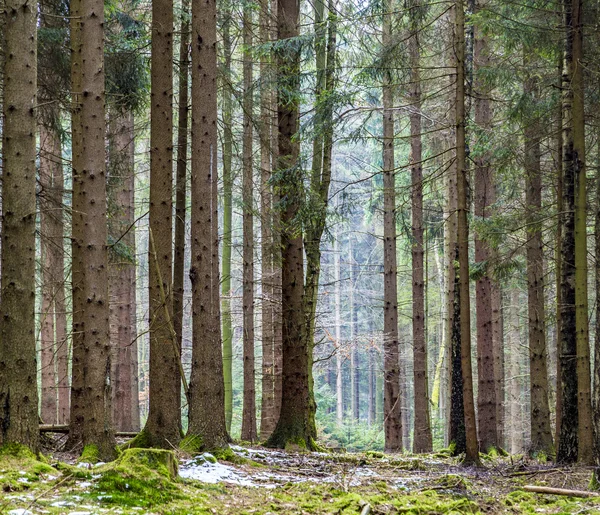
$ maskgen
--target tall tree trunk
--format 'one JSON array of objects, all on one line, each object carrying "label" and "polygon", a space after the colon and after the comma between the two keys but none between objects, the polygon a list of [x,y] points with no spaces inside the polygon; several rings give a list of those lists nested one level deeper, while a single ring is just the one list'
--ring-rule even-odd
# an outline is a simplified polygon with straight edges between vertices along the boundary
[{"label": "tall tree trunk", "polygon": [[104,5],[98,0],[82,0],[80,7],[79,57],[75,58],[79,80],[74,82],[75,87],[80,86],[83,93],[77,120],[81,125],[79,156],[73,160],[80,168],[74,169],[73,186],[73,219],[78,218],[73,224],[72,250],[73,262],[73,312],[79,314],[74,318],[73,333],[80,333],[79,337],[74,339],[74,377],[71,395],[70,438],[72,444],[81,441],[85,447],[92,446],[97,448],[99,459],[108,460],[115,455],[115,441],[112,427],[111,396],[111,362],[109,326],[108,271],[106,196],[105,139],[104,20]]},{"label": "tall tree trunk", "polygon": [[457,231],[460,293],[460,330],[463,395],[466,442],[465,463],[479,463],[479,454],[473,395],[473,383],[471,357],[469,258],[469,247],[467,215],[468,209],[467,200],[468,174],[466,162],[465,120],[465,53],[464,24],[464,0],[456,0],[455,27],[455,48],[457,64],[456,91],[456,156],[458,233]]},{"label": "tall tree trunk", "polygon": [[[261,79],[260,98],[260,153],[261,163],[260,192],[261,208],[261,276],[262,298],[262,387],[260,439],[264,441],[271,435],[276,423],[275,410],[274,346],[274,297],[273,220],[272,190],[270,182],[272,175],[271,159],[272,155],[271,90],[274,71],[270,57],[263,56],[260,61],[260,75]],[[259,35],[261,44],[265,44],[271,41],[269,0],[261,0],[260,6]]]},{"label": "tall tree trunk", "polygon": [[[389,452],[402,452],[402,424],[401,415],[398,325],[397,277],[395,195],[394,132],[393,94],[390,74],[386,70],[384,74],[382,91],[383,103],[383,171],[384,205],[384,417],[385,449]],[[391,45],[392,25],[391,0],[387,0],[384,6],[382,43],[384,51]]]},{"label": "tall tree trunk", "polygon": [[223,364],[225,414],[227,432],[231,429],[233,406],[232,368],[233,360],[233,331],[231,311],[231,274],[232,252],[233,179],[232,172],[233,142],[232,126],[233,104],[231,81],[232,54],[231,25],[232,12],[230,2],[224,2],[223,9],[223,55],[224,77],[226,81],[223,87],[222,116],[223,122],[223,228],[221,301],[222,307]]},{"label": "tall tree trunk", "polygon": [[[594,351],[594,382],[593,387],[593,410],[595,438],[595,450],[596,456],[600,456],[600,304],[597,300],[595,310],[595,328]],[[595,288],[596,298],[600,300],[600,138],[597,137],[596,174],[595,172],[596,186],[596,203],[594,240],[595,246]]]},{"label": "tall tree trunk", "polygon": [[[478,388],[477,409],[480,449],[485,452],[498,446],[497,421],[497,406],[494,364],[494,351],[492,325],[492,282],[487,271],[476,282],[477,365],[478,369]],[[474,51],[473,55],[475,97],[475,122],[482,141],[478,146],[485,148],[487,135],[492,131],[492,113],[490,103],[490,88],[482,77],[490,65],[489,51],[487,39],[476,24],[474,28]],[[491,212],[491,205],[496,201],[490,159],[490,151],[483,150],[474,158],[475,202],[475,216],[484,220],[489,219]],[[476,233],[475,238],[475,263],[485,263],[490,260],[491,254],[490,245]],[[476,10],[483,9],[478,4]]]},{"label": "tall tree trunk", "polygon": [[137,430],[134,400],[137,396],[134,379],[137,371],[134,367],[134,342],[136,338],[135,321],[132,317],[135,304],[135,234],[133,230],[134,216],[134,118],[131,112],[122,113],[115,110],[110,113],[109,150],[110,177],[108,195],[113,211],[109,225],[109,235],[114,242],[111,255],[109,284],[110,290],[110,317],[112,350],[113,394],[112,404],[115,429],[119,431],[132,431]]},{"label": "tall tree trunk", "polygon": [[579,461],[583,463],[591,463],[593,456],[593,430],[591,416],[590,358],[587,304],[586,184],[585,175],[585,141],[583,103],[582,40],[582,0],[565,0],[564,5],[566,40],[563,106],[565,123],[564,146],[564,229],[562,247],[561,375],[562,385],[561,429],[557,459],[564,463]]},{"label": "tall tree trunk", "polygon": [[307,200],[313,213],[309,220],[305,220],[303,242],[306,258],[306,275],[303,299],[303,310],[306,326],[304,330],[305,343],[308,353],[309,393],[310,411],[314,413],[317,409],[314,402],[312,369],[319,284],[321,269],[321,241],[326,224],[332,166],[333,134],[332,117],[333,113],[331,103],[327,96],[334,92],[335,80],[335,65],[337,29],[335,0],[329,0],[328,11],[328,22],[325,26],[325,0],[318,0],[315,4],[315,25],[316,39],[315,43],[317,84],[315,94],[316,101],[315,112],[316,135],[314,141],[309,193]]},{"label": "tall tree trunk", "polygon": [[413,452],[418,453],[431,452],[433,447],[430,421],[428,376],[427,369],[427,347],[425,333],[425,298],[423,228],[423,184],[421,126],[420,44],[419,39],[419,23],[413,8],[411,13],[415,19],[411,20],[411,34],[409,40],[409,46],[411,77],[410,93],[411,109],[410,119],[411,135],[411,176],[412,188],[411,192],[412,224],[412,317],[414,369],[414,433]]},{"label": "tall tree trunk", "polygon": [[178,112],[175,201],[173,272],[173,295],[172,299],[173,307],[173,326],[176,337],[176,343],[178,354],[181,359],[184,309],[185,247],[187,207],[187,187],[188,175],[187,171],[188,151],[189,105],[189,98],[190,48],[190,0],[183,0],[180,27],[179,65],[178,84]]},{"label": "tall tree trunk", "polygon": [[172,113],[173,53],[173,0],[159,0],[152,3],[151,117],[150,190],[149,241],[148,263],[149,271],[149,321],[150,339],[149,412],[147,421],[143,430],[145,442],[150,446],[168,448],[181,440],[181,390],[180,359],[175,335],[172,331],[173,301],[171,285],[173,274],[172,191],[173,125]]},{"label": "tall tree trunk", "polygon": [[251,49],[253,43],[252,8],[251,4],[245,4],[243,12],[243,42],[244,46],[243,63],[243,79],[244,87],[243,110],[243,173],[242,184],[243,218],[243,370],[243,406],[241,436],[242,440],[253,442],[257,439],[256,416],[255,368],[254,342],[255,338],[254,315],[254,208],[253,197],[254,193],[253,182],[253,90],[252,85],[253,75]]},{"label": "tall tree trunk", "polygon": [[68,424],[69,420],[70,400],[69,375],[69,338],[67,332],[67,323],[65,283],[64,220],[63,208],[64,180],[62,154],[62,144],[56,127],[50,127],[48,133],[51,143],[49,147],[51,154],[49,158],[52,169],[52,186],[49,192],[51,201],[52,216],[48,218],[52,270],[55,338],[55,354],[58,394],[58,424]]},{"label": "tall tree trunk", "polygon": [[299,143],[295,137],[298,131],[299,106],[296,93],[299,89],[300,54],[295,42],[288,41],[299,36],[299,3],[295,0],[279,0],[277,15],[281,47],[278,51],[279,88],[278,112],[279,126],[279,152],[277,166],[279,178],[277,185],[281,198],[286,199],[281,215],[282,281],[282,353],[283,357],[281,410],[277,426],[267,442],[268,446],[284,448],[289,443],[300,445],[311,449],[315,448],[316,432],[314,416],[314,401],[311,397],[311,350],[306,335],[306,319],[305,315],[303,240],[298,225],[298,213],[302,203],[303,188],[301,171],[298,165]]},{"label": "tall tree trunk", "polygon": [[510,433],[510,450],[511,454],[518,454],[523,452],[524,448],[524,437],[522,429],[521,396],[520,360],[521,356],[520,348],[521,344],[519,321],[519,309],[520,297],[518,289],[513,287],[511,291],[510,298],[509,317],[510,321],[508,338],[508,342],[510,351],[509,358],[510,367],[509,370],[510,375],[509,400],[510,426],[512,430]]},{"label": "tall tree trunk", "polygon": [[583,70],[583,0],[571,0],[569,8],[565,9],[567,33],[567,45],[566,54],[568,87],[567,92],[571,105],[570,116],[571,128],[566,141],[565,168],[572,167],[574,171],[575,194],[575,293],[578,399],[578,459],[580,463],[591,465],[594,461],[593,444],[593,425],[591,409],[591,378],[588,316],[587,257],[587,196],[585,154],[585,124]]},{"label": "tall tree trunk", "polygon": [[[526,188],[527,244],[527,274],[528,296],[530,394],[531,410],[530,414],[532,435],[530,453],[542,452],[548,455],[553,455],[553,443],[550,425],[550,414],[548,397],[549,387],[547,371],[547,359],[545,313],[542,229],[540,219],[542,207],[541,144],[541,130],[539,117],[537,116],[539,92],[538,80],[535,76],[529,75],[525,78],[524,93],[529,97],[529,107],[533,112],[533,116],[526,116],[524,120],[524,153]],[[532,66],[529,56],[532,49],[524,48],[524,70],[529,70]]]},{"label": "tall tree trunk", "polygon": [[502,299],[502,289],[498,281],[492,279],[491,286],[492,320],[492,331],[494,359],[494,377],[496,401],[496,416],[498,444],[502,449],[506,445],[505,440],[506,435],[505,430],[505,383],[504,376],[505,368],[504,363],[505,359],[504,344],[503,316]]},{"label": "tall tree trunk", "polygon": [[348,255],[350,263],[350,277],[349,284],[350,290],[348,295],[350,307],[350,371],[351,409],[352,417],[355,421],[359,421],[360,391],[360,368],[358,352],[357,332],[358,318],[358,308],[355,302],[356,274],[356,265],[354,249],[352,243],[352,237],[350,234],[348,240],[349,248]]},{"label": "tall tree trunk", "polygon": [[41,124],[39,129],[40,145],[40,168],[39,172],[41,192],[39,198],[41,265],[41,274],[42,284],[41,288],[40,341],[41,375],[40,415],[43,422],[47,424],[56,424],[58,420],[58,409],[55,336],[55,321],[53,251],[52,246],[56,243],[51,232],[53,212],[54,207],[52,203],[53,156],[54,146],[52,130]]},{"label": "tall tree trunk", "polygon": [[343,363],[341,335],[341,265],[340,246],[339,242],[340,234],[337,229],[334,238],[333,246],[334,258],[334,291],[335,301],[334,315],[336,358],[336,422],[338,426],[342,426],[344,413],[343,378]]},{"label": "tall tree trunk", "polygon": [[[562,254],[564,218],[563,179],[563,111],[562,101],[557,102],[555,150],[557,225],[555,239],[555,256],[556,306],[555,310],[556,322],[556,380],[555,439],[557,450],[560,445],[561,424],[562,416],[562,381],[561,360],[562,322],[561,318],[562,308],[562,281],[563,275]],[[557,88],[562,89],[562,76],[564,61],[564,57],[562,53],[558,59]],[[558,8],[562,8],[562,0],[560,0]]]},{"label": "tall tree trunk", "polygon": [[210,450],[227,447],[229,438],[227,433],[225,417],[225,395],[219,321],[218,287],[218,253],[217,249],[215,188],[217,184],[216,168],[217,152],[217,101],[216,6],[214,0],[204,0],[192,3],[192,188],[192,263],[190,271],[192,286],[192,320],[193,328],[192,343],[193,347],[191,376],[189,390],[189,421],[188,436],[201,438],[203,448]]},{"label": "tall tree trunk", "polygon": [[35,326],[35,253],[36,121],[35,114],[37,79],[37,60],[36,38],[37,4],[19,0],[9,0],[4,7],[4,76],[3,177],[1,262],[2,266],[1,297],[2,320],[0,324],[0,433],[0,446],[11,443],[23,444],[38,452],[38,404]]}]

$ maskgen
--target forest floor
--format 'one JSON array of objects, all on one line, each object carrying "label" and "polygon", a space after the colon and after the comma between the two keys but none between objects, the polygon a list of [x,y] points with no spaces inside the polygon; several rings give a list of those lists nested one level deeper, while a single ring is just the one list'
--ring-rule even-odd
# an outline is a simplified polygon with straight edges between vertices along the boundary
[{"label": "forest floor", "polygon": [[211,455],[190,456],[177,454],[178,476],[158,461],[154,462],[127,451],[129,461],[117,460],[117,465],[76,463],[74,456],[62,453],[48,454],[46,462],[41,462],[22,452],[0,454],[0,514],[17,515],[50,514],[84,515],[117,513],[122,514],[263,514],[454,514],[465,513],[508,514],[527,513],[560,514],[600,514],[600,497],[588,499],[528,493],[521,489],[525,485],[587,490],[591,474],[590,468],[559,468],[518,457],[483,457],[483,468],[464,468],[454,459],[441,454],[423,455],[385,455],[377,452],[357,453],[317,453],[283,452],[255,447],[232,446],[233,452],[218,461]]}]

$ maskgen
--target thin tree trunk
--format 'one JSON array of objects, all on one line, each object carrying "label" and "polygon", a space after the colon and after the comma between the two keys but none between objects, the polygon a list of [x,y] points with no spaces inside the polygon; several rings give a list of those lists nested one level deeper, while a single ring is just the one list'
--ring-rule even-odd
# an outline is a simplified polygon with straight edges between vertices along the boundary
[{"label": "thin tree trunk", "polygon": [[231,79],[232,46],[231,35],[231,19],[232,15],[230,2],[224,2],[223,23],[222,29],[223,37],[224,81],[222,107],[223,131],[223,225],[221,303],[222,307],[223,364],[226,428],[230,432],[233,410],[232,370],[233,358],[233,331],[231,311],[231,274],[232,252],[233,179],[232,172],[233,140],[232,127],[233,105]]},{"label": "thin tree trunk", "polygon": [[[261,57],[260,64],[261,87],[260,92],[260,121],[261,189],[260,193],[261,203],[261,259],[262,313],[262,389],[260,439],[264,441],[271,435],[276,423],[275,410],[274,346],[274,274],[273,219],[272,190],[270,182],[272,174],[272,139],[271,90],[274,71],[270,57]],[[261,0],[260,8],[259,35],[262,45],[271,41],[269,0]]]},{"label": "thin tree trunk", "polygon": [[[494,364],[492,292],[492,282],[487,271],[476,282],[477,363],[478,369],[478,390],[477,407],[479,444],[482,451],[486,452],[498,446],[497,421],[497,406]],[[492,112],[490,104],[490,89],[482,75],[490,67],[490,62],[487,38],[476,24],[474,28],[474,48],[473,59],[475,79],[475,123],[484,140],[492,130]],[[496,201],[489,152],[484,151],[474,159],[475,203],[475,216],[484,220],[489,219],[491,212],[490,206]],[[488,243],[476,233],[475,238],[475,263],[486,263],[490,261],[491,253]],[[477,10],[485,8],[478,4]]]},{"label": "thin tree trunk", "polygon": [[97,448],[99,459],[108,460],[115,455],[115,441],[112,426],[111,395],[111,359],[109,331],[108,273],[106,194],[105,143],[104,18],[104,5],[98,0],[82,0],[80,7],[81,31],[79,35],[81,44],[77,50],[80,54],[79,68],[80,80],[75,82],[83,92],[78,120],[81,125],[81,154],[76,160],[81,168],[74,171],[73,184],[73,218],[79,218],[73,225],[72,249],[73,261],[73,311],[79,313],[72,333],[81,333],[80,338],[74,339],[74,357],[76,343],[78,359],[73,361],[73,366],[80,369],[72,375],[79,375],[80,382],[73,380],[70,439],[72,444],[82,441],[84,447],[91,446]]},{"label": "thin tree trunk", "polygon": [[149,403],[149,415],[143,431],[145,443],[153,447],[170,448],[181,440],[181,391],[180,360],[176,338],[172,332],[173,301],[171,285],[173,274],[172,186],[173,134],[172,103],[173,73],[172,69],[173,51],[173,0],[159,0],[152,3],[151,117],[150,190],[149,241],[148,263],[149,273],[149,319],[150,341]]},{"label": "thin tree trunk", "polygon": [[[397,276],[395,205],[394,127],[393,95],[389,71],[384,73],[382,93],[383,99],[383,177],[384,199],[384,417],[385,449],[389,452],[402,452],[402,423],[401,416],[398,323]],[[387,49],[391,43],[392,27],[391,1],[387,0],[384,5],[382,48]]]},{"label": "thin tree trunk", "polygon": [[571,0],[569,8],[565,10],[567,22],[567,48],[566,53],[568,85],[567,93],[571,103],[571,131],[567,140],[565,168],[570,167],[574,168],[575,194],[575,293],[578,401],[578,461],[583,464],[591,465],[594,461],[593,426],[591,407],[591,382],[588,310],[587,219],[587,195],[585,157],[585,126],[583,68],[583,0]]},{"label": "thin tree trunk", "polygon": [[254,342],[255,337],[254,320],[254,246],[253,157],[253,133],[252,124],[253,96],[252,83],[253,77],[251,47],[253,43],[252,8],[251,4],[246,4],[243,13],[243,42],[244,46],[243,67],[244,96],[243,101],[243,172],[242,185],[243,219],[243,371],[243,406],[241,436],[242,440],[253,442],[257,439],[256,416],[255,368]]},{"label": "thin tree trunk", "polygon": [[427,369],[427,347],[425,333],[425,301],[423,227],[423,184],[421,126],[420,45],[418,21],[412,21],[409,45],[411,76],[410,96],[411,104],[410,124],[411,128],[411,174],[412,192],[412,313],[414,376],[414,433],[413,452],[418,453],[431,452],[433,447],[430,421],[428,376]]},{"label": "thin tree trunk", "polygon": [[41,192],[39,199],[41,265],[41,277],[42,281],[41,292],[40,336],[41,378],[40,412],[41,420],[46,424],[56,424],[58,420],[58,409],[56,363],[55,358],[55,320],[53,254],[52,247],[55,243],[50,233],[52,224],[53,208],[51,195],[53,172],[52,154],[54,150],[51,129],[47,129],[44,125],[40,125],[39,131],[40,139],[40,169],[39,173]]},{"label": "thin tree trunk", "polygon": [[503,316],[502,299],[502,289],[498,281],[492,280],[491,286],[492,318],[492,330],[494,361],[494,377],[496,400],[496,416],[498,444],[502,449],[506,445],[505,440],[506,436],[505,429],[505,385],[504,374],[505,368],[504,363],[505,359],[504,344]]},{"label": "thin tree trunk", "polygon": [[348,295],[350,307],[350,371],[351,409],[352,417],[355,421],[359,420],[360,393],[359,386],[360,381],[359,360],[357,345],[357,339],[358,309],[355,302],[356,275],[354,251],[352,243],[352,236],[350,235],[348,239],[349,248],[348,255],[350,263],[350,277],[349,284],[350,290]]},{"label": "thin tree trunk", "polygon": [[213,0],[192,3],[192,41],[197,42],[192,45],[192,248],[192,265],[190,271],[192,286],[192,313],[193,335],[192,369],[189,389],[190,395],[188,436],[201,438],[202,447],[209,450],[227,447],[229,438],[227,433],[225,417],[225,396],[218,304],[218,250],[214,248],[217,241],[215,189],[217,184],[216,168],[217,152],[217,101],[216,6]]},{"label": "thin tree trunk", "polygon": [[456,95],[456,167],[457,173],[458,257],[460,281],[460,324],[461,358],[464,412],[466,439],[465,463],[479,463],[479,454],[473,395],[473,382],[471,361],[469,260],[467,210],[467,177],[465,131],[465,52],[464,29],[464,0],[457,0],[455,4],[456,8],[455,49],[457,62]]},{"label": "thin tree trunk", "polygon": [[343,361],[341,339],[341,268],[340,264],[341,256],[340,257],[339,231],[335,232],[333,245],[334,259],[334,285],[335,307],[334,313],[335,325],[336,368],[336,421],[338,426],[342,426],[344,413],[343,406],[344,397],[343,394]]},{"label": "thin tree trunk", "polygon": [[110,319],[111,331],[113,383],[113,419],[116,431],[132,431],[136,429],[133,401],[137,393],[134,389],[134,368],[133,343],[136,338],[135,325],[132,315],[135,304],[135,253],[135,233],[132,228],[134,220],[133,192],[134,186],[134,121],[133,114],[129,112],[123,113],[116,111],[110,113],[111,127],[109,133],[109,158],[111,177],[109,183],[108,197],[113,210],[109,225],[111,239],[117,242],[111,251],[110,276]]},{"label": "thin tree trunk", "polygon": [[178,90],[178,118],[175,196],[174,244],[173,265],[173,326],[176,336],[176,342],[179,355],[181,358],[183,328],[184,306],[185,257],[187,184],[188,178],[187,170],[188,152],[189,102],[189,96],[190,48],[190,0],[183,0],[182,5],[180,32]]},{"label": "thin tree trunk", "polygon": [[[542,207],[541,143],[541,130],[539,117],[535,113],[539,95],[537,77],[529,75],[525,80],[524,93],[529,96],[531,109],[535,110],[533,116],[526,116],[524,122],[524,150],[526,193],[527,238],[527,263],[529,351],[530,388],[531,410],[530,414],[532,434],[530,452],[534,453],[541,452],[551,456],[554,449],[550,424],[550,415],[548,397],[549,388],[547,370],[547,360],[544,287],[543,245],[540,219]],[[531,49],[524,48],[524,70],[530,70],[532,65],[529,58]]]},{"label": "thin tree trunk", "polygon": [[522,453],[524,449],[524,437],[522,429],[521,401],[520,356],[521,356],[520,345],[519,309],[520,297],[518,289],[512,288],[510,296],[510,306],[509,310],[510,316],[510,331],[508,336],[508,340],[510,351],[510,374],[509,403],[510,425],[513,430],[510,432],[511,444],[510,450],[511,454],[515,454]]}]

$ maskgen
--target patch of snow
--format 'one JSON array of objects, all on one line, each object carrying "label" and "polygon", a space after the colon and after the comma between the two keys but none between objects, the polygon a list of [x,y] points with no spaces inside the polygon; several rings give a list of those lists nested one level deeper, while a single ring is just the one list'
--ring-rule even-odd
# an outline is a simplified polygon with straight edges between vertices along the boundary
[{"label": "patch of snow", "polygon": [[84,481],[79,483],[76,485],[80,488],[88,488],[92,486],[92,483],[88,481]]},{"label": "patch of snow", "polygon": [[34,514],[30,511],[25,509],[16,509],[8,511],[8,515],[32,515]]},{"label": "patch of snow", "polygon": [[84,511],[78,511],[74,512],[69,512],[68,515],[92,515],[92,512]]},{"label": "patch of snow", "polygon": [[218,463],[212,463],[202,460],[194,459],[183,463],[178,472],[182,478],[192,479],[207,483],[215,484],[222,482],[236,484],[242,486],[257,486],[246,474],[231,466]]},{"label": "patch of snow", "polygon": [[50,504],[50,506],[55,507],[64,507],[73,506],[74,504],[73,502],[62,500],[64,501],[56,501]]},{"label": "patch of snow", "polygon": [[24,477],[21,477],[17,479],[17,482],[24,483],[28,483],[30,482],[28,478]]}]

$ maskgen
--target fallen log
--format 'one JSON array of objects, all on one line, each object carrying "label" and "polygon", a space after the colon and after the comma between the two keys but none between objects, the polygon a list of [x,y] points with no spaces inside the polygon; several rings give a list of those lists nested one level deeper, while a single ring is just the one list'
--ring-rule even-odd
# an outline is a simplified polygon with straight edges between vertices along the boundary
[{"label": "fallen log", "polygon": [[[40,424],[39,429],[40,433],[52,433],[69,434],[69,425],[58,425],[44,424]],[[116,432],[115,435],[116,437],[129,438],[133,438],[138,435],[138,432]]]},{"label": "fallen log", "polygon": [[600,497],[600,493],[591,491],[576,490],[568,489],[556,488],[540,486],[527,485],[523,487],[523,490],[530,492],[542,494],[559,495],[574,497],[588,498],[595,497]]}]

